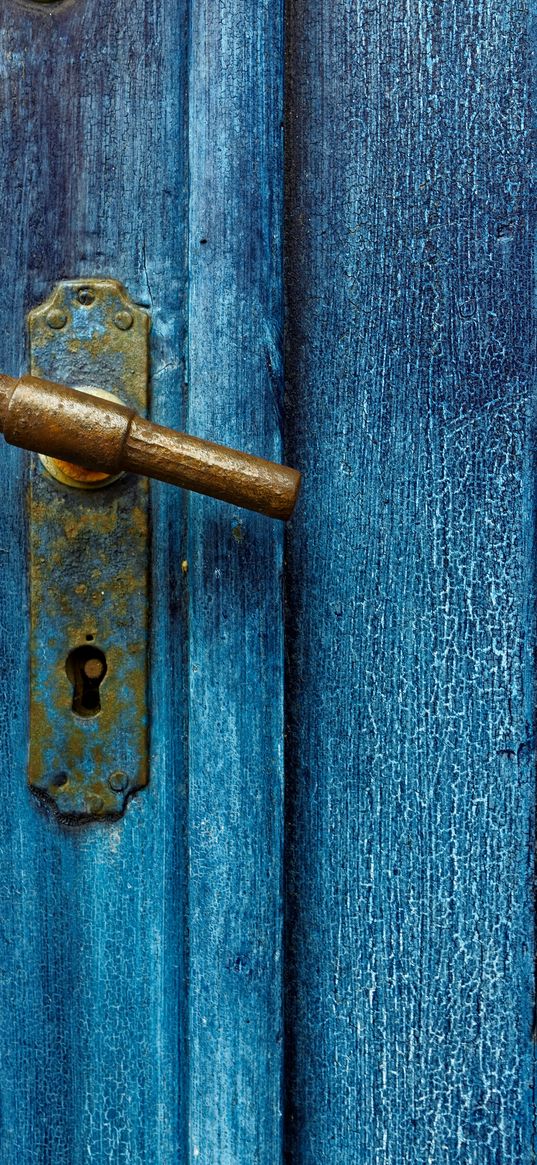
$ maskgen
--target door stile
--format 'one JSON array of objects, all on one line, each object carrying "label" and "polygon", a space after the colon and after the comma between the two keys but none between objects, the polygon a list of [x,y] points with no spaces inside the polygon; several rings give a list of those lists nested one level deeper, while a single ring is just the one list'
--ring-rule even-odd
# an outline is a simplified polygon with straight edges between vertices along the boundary
[{"label": "door stile", "polygon": [[[160,484],[152,488],[153,587],[152,593],[151,782],[118,823],[69,829],[48,815],[27,788],[28,639],[25,459],[20,452],[2,445],[0,452],[2,546],[0,590],[0,653],[2,677],[0,748],[0,887],[3,903],[0,930],[0,1038],[2,1053],[0,1157],[33,1165],[79,1165],[86,1161],[170,1165],[185,1160],[183,1003],[184,997],[184,825],[185,811],[182,561],[183,509],[178,494]],[[184,348],[186,205],[185,201],[187,12],[183,3],[118,0],[104,6],[96,0],[52,5],[2,0],[0,27],[0,216],[4,270],[0,336],[1,368],[16,376],[27,368],[26,314],[62,278],[103,276],[122,280],[133,299],[151,311],[152,413],[156,421],[179,425],[182,419],[182,355]]]},{"label": "door stile", "polygon": [[[275,1165],[281,1158],[281,925],[283,744],[282,695],[282,529],[264,518],[192,495],[189,502],[188,578],[190,597],[189,650],[189,946],[189,1114],[190,1160],[232,1165]],[[235,0],[217,9],[206,0],[192,5],[189,83],[189,179],[190,185],[188,430],[277,459],[281,453],[282,360],[282,5],[263,0]]]},{"label": "door stile", "polygon": [[288,458],[305,472],[302,506],[292,527],[288,559],[287,1001],[287,1151],[292,1165],[379,1165],[519,1163],[533,1161],[535,1127],[532,1022],[534,992],[535,684],[535,441],[531,277],[534,247],[529,218],[532,45],[527,6],[515,0],[471,0],[456,4],[291,0],[287,6],[288,306]]}]

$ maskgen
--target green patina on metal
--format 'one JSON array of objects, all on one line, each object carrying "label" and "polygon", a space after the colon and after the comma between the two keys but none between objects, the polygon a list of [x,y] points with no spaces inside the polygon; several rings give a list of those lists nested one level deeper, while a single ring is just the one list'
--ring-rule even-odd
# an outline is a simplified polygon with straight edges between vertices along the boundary
[{"label": "green patina on metal", "polygon": [[[148,485],[145,479],[128,475],[99,488],[83,489],[60,483],[45,470],[38,457],[33,457],[29,495],[31,630],[31,679],[29,780],[31,788],[49,803],[66,823],[116,818],[124,812],[129,796],[147,784],[148,532]],[[49,299],[29,314],[31,374],[73,385],[107,390],[146,416],[148,404],[148,316],[115,280],[84,280],[60,282]],[[80,690],[74,702],[72,652],[85,648],[106,660],[106,672],[99,687],[100,709],[80,716]]]}]

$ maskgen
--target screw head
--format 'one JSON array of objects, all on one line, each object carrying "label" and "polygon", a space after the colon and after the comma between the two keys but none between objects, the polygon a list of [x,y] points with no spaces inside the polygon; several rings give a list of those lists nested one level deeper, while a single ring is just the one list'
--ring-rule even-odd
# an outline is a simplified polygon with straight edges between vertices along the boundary
[{"label": "screw head", "polygon": [[55,330],[60,330],[67,324],[67,315],[63,310],[55,308],[57,309],[52,309],[47,313],[46,320],[49,327]]},{"label": "screw head", "polygon": [[108,783],[113,792],[124,792],[130,782],[127,774],[121,771],[117,771],[112,773],[108,779]]},{"label": "screw head", "polygon": [[127,331],[132,327],[134,320],[132,314],[127,310],[121,310],[116,315],[114,321],[117,328],[123,331]]},{"label": "screw head", "polygon": [[78,289],[77,297],[78,301],[82,306],[89,307],[94,303],[96,297],[94,291],[88,287],[82,287]]}]

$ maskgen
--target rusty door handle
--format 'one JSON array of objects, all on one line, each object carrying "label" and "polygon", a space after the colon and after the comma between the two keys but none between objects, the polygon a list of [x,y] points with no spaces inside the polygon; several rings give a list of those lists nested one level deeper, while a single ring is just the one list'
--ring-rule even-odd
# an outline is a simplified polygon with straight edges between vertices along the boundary
[{"label": "rusty door handle", "polygon": [[29,376],[17,379],[0,374],[0,429],[8,443],[107,475],[115,475],[127,471],[145,475],[283,520],[291,517],[300,487],[300,474],[294,469],[172,430],[145,420],[132,409],[112,399]]}]

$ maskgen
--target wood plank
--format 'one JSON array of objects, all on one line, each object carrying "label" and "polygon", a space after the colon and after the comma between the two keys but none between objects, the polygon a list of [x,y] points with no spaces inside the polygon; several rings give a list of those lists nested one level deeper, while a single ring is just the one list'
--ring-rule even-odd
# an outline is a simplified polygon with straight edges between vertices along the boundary
[{"label": "wood plank", "polygon": [[532,1092],[534,709],[534,432],[528,374],[530,335],[530,241],[528,229],[529,47],[526,5],[516,0],[467,0],[456,4],[290,0],[288,8],[288,458],[306,471],[302,506],[289,532],[288,923],[288,1030],[287,1159],[295,1165],[524,1162],[531,1160]]},{"label": "wood plank", "polygon": [[[3,446],[0,450],[2,543],[0,601],[0,657],[2,661],[0,824],[0,887],[2,897],[0,1003],[2,1078],[0,1143],[2,1160],[55,1165],[76,1165],[86,1161],[123,1163],[174,1162],[186,1159],[184,1012],[185,787],[182,674],[185,621],[180,601],[183,519],[180,495],[162,486],[153,490],[154,582],[153,592],[152,783],[118,825],[67,831],[46,817],[26,788],[28,635],[23,454]],[[60,5],[14,4],[3,0],[0,36],[0,214],[4,269],[0,335],[0,367],[13,375],[25,369],[25,314],[60,277],[101,274],[119,278],[152,312],[153,413],[160,422],[179,423],[182,415],[186,214],[185,145],[187,26],[185,6],[166,0],[118,0],[112,5],[89,2]]]},{"label": "wood plank", "polygon": [[[189,730],[190,954],[189,1048],[191,1160],[224,1165],[275,1165],[281,1158],[281,945],[282,695],[281,527],[255,515],[192,496],[189,510],[190,668]],[[280,457],[282,293],[281,260],[282,172],[282,7],[267,0],[232,0],[223,6],[202,2],[192,7],[190,78],[190,176],[189,431],[276,459]]]}]

